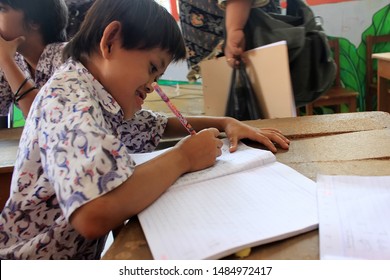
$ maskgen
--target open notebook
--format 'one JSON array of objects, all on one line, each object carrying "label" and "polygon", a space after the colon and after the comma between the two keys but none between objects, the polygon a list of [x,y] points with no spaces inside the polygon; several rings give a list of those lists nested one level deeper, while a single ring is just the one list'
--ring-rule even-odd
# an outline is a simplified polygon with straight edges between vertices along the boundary
[{"label": "open notebook", "polygon": [[[142,227],[152,253],[155,259],[218,259],[236,252],[242,249],[267,243],[293,236],[317,228],[318,224],[315,183],[289,167],[276,161],[275,157],[271,152],[249,147],[241,143],[238,150],[234,153],[229,153],[228,144],[225,140],[222,155],[218,159],[215,165],[205,170],[189,173],[181,177],[154,203],[138,215]],[[139,164],[163,152],[165,150],[152,153],[132,155],[136,163]]]}]

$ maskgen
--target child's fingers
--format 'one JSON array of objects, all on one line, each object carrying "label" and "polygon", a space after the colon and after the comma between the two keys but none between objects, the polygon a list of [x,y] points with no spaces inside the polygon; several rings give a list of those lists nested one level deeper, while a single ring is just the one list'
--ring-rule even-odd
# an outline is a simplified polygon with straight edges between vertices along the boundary
[{"label": "child's fingers", "polygon": [[229,151],[231,152],[235,152],[237,150],[238,144],[238,138],[236,137],[232,137],[230,138],[229,139],[230,144],[229,147]]},{"label": "child's fingers", "polygon": [[290,141],[285,135],[284,136],[280,130],[271,128],[267,128],[265,129],[261,129],[261,130],[264,134],[265,132],[267,136],[272,137],[271,141],[272,140],[279,143],[280,141],[280,140],[284,142],[289,144],[290,142]]},{"label": "child's fingers", "polygon": [[262,131],[255,134],[254,138],[249,138],[252,140],[261,143],[266,146],[269,150],[273,152],[277,152],[277,149],[275,145],[276,144],[282,148],[284,149],[288,149],[289,147],[289,140],[282,135],[282,134],[275,132],[266,132]]},{"label": "child's fingers", "polygon": [[218,129],[214,128],[208,128],[204,130],[209,131],[213,134],[214,137],[218,137],[220,133],[220,131]]}]

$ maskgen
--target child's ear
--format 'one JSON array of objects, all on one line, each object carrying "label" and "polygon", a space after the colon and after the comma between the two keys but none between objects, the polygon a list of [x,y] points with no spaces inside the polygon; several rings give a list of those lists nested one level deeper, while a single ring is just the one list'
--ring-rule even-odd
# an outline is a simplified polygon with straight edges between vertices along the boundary
[{"label": "child's ear", "polygon": [[34,30],[36,31],[40,29],[40,25],[37,23],[35,23],[31,21],[31,22],[28,23],[28,26],[30,30]]},{"label": "child's ear", "polygon": [[100,42],[100,49],[101,55],[105,58],[109,58],[112,52],[115,47],[121,47],[122,38],[121,35],[121,23],[117,21],[112,21],[105,29],[102,38]]}]

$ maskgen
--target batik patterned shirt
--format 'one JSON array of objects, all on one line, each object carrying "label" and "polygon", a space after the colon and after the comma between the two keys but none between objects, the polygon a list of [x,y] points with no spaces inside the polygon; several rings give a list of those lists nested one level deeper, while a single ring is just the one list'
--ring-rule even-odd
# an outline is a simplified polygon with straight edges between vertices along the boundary
[{"label": "batik patterned shirt", "polygon": [[120,107],[114,99],[81,63],[69,60],[46,84],[40,91],[34,101],[21,138],[11,186],[11,193],[0,218],[0,259],[99,259],[106,239],[87,240],[78,233],[69,222],[69,217],[81,206],[115,189],[132,175],[135,165],[128,152],[144,152],[153,150],[158,143],[166,126],[167,117],[144,110],[139,111],[132,120],[125,121]]},{"label": "batik patterned shirt", "polygon": [[[44,85],[53,74],[62,64],[62,50],[66,43],[53,43],[46,46],[44,50],[39,59],[34,75],[33,76],[25,60],[22,55],[18,53],[14,56],[17,64],[24,73],[26,77],[34,77],[34,81],[36,86],[40,88]],[[4,116],[8,115],[10,107],[13,103],[13,98],[14,94],[11,89],[5,77],[4,73],[0,68],[0,116]]]},{"label": "batik patterned shirt", "polygon": [[[268,4],[269,4],[270,0],[253,0],[252,3],[252,7],[262,7]],[[218,0],[218,4],[221,8],[225,8],[226,6],[226,2],[229,0]]]},{"label": "batik patterned shirt", "polygon": [[[186,47],[188,68],[190,69],[187,75],[188,80],[195,81],[201,76],[199,63],[204,59],[210,59],[223,54],[224,32],[224,8],[226,4],[226,0],[179,0],[180,23],[184,40]],[[267,12],[280,13],[280,0],[254,0],[252,4],[253,8],[258,7]]]}]

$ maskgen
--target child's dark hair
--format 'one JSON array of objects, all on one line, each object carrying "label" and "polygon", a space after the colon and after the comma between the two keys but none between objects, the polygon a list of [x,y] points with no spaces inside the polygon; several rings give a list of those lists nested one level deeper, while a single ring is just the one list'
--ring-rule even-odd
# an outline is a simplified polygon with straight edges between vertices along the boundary
[{"label": "child's dark hair", "polygon": [[184,59],[186,55],[185,46],[181,32],[177,23],[165,8],[156,3],[154,0],[96,0],[87,13],[78,33],[74,36],[66,46],[63,53],[63,59],[65,60],[71,57],[76,60],[80,60],[83,55],[89,55],[98,50],[101,38],[105,29],[111,22],[116,21],[120,22],[122,26],[122,47],[127,50],[134,49],[149,50],[157,47],[167,51],[175,62]]},{"label": "child's dark hair", "polygon": [[62,42],[67,41],[66,30],[68,19],[68,9],[64,1],[65,0],[0,0],[0,3],[7,5],[16,10],[21,10],[24,14],[25,24],[32,23],[39,25],[42,36],[45,44],[48,44],[56,42]]}]

